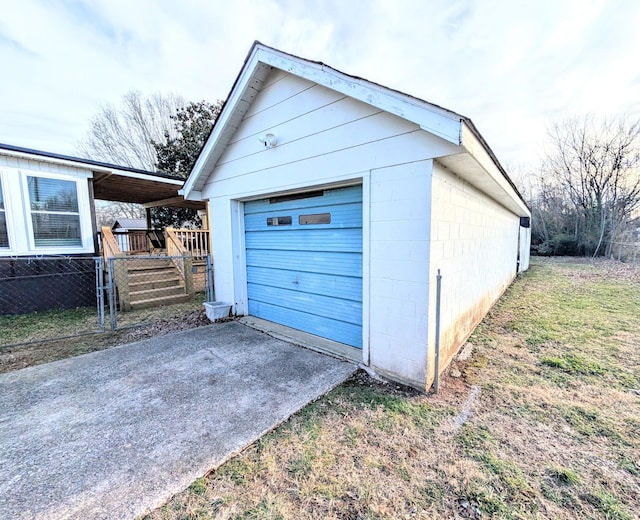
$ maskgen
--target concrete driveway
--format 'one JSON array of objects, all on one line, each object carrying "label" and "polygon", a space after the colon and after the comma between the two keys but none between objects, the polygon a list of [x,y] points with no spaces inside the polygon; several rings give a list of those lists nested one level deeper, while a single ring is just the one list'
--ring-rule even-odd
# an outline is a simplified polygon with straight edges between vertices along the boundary
[{"label": "concrete driveway", "polygon": [[353,365],[270,337],[235,321],[168,335],[7,374],[0,376],[0,519],[29,518],[102,518],[106,519],[131,518],[150,511],[265,433],[307,404],[346,379],[357,368]]}]

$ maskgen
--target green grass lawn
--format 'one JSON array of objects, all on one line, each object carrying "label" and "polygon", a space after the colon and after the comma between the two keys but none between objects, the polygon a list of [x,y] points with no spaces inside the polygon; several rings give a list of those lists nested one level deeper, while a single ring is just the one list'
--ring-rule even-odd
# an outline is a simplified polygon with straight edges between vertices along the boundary
[{"label": "green grass lawn", "polygon": [[311,405],[227,463],[208,474],[146,518],[153,519],[283,519],[511,518],[516,519],[561,518],[637,519],[640,488],[640,272],[608,262],[535,260],[529,272],[516,281],[469,340],[475,346],[470,360],[453,364],[463,377],[444,376],[439,396],[425,396],[400,386],[379,384],[361,374]]}]

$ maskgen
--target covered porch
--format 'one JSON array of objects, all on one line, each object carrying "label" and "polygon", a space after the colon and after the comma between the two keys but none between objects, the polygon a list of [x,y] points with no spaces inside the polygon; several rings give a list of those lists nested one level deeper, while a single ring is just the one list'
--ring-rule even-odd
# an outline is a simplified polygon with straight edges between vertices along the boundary
[{"label": "covered porch", "polygon": [[[211,278],[210,237],[206,203],[198,201],[187,201],[176,192],[183,184],[182,180],[161,174],[151,174],[147,172],[116,172],[107,173],[95,172],[92,185],[94,199],[100,200],[141,204],[146,212],[145,226],[134,229],[113,229],[107,225],[95,230],[96,252],[102,257],[106,274],[117,288],[119,309],[124,311],[135,309],[182,302],[192,298],[195,293],[206,289]],[[167,227],[163,229],[153,228],[151,220],[151,210],[158,207],[189,208],[197,211],[202,223],[201,229]]]}]

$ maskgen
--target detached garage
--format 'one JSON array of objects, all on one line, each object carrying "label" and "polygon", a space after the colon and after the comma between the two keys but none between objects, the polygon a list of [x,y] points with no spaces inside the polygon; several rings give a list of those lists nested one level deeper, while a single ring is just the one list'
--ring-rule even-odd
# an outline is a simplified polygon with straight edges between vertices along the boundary
[{"label": "detached garage", "polygon": [[[427,391],[435,378],[437,344],[441,371],[520,270],[528,269],[530,211],[470,119],[421,100],[338,71],[323,64],[295,57],[255,42],[203,150],[182,192],[187,199],[209,201],[217,299],[232,303],[234,314],[253,316],[320,337],[325,348],[368,365],[382,375]],[[441,272],[440,333],[436,338],[436,279]]]}]

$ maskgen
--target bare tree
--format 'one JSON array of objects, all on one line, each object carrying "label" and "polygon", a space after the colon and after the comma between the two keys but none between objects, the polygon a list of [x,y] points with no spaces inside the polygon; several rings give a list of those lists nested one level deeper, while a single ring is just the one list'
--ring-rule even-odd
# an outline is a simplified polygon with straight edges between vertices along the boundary
[{"label": "bare tree", "polygon": [[596,256],[611,253],[611,244],[629,221],[634,210],[640,206],[640,121],[629,121],[625,118],[605,119],[597,121],[591,116],[569,118],[553,125],[548,133],[551,146],[543,168],[544,175],[561,187],[564,195],[575,210],[574,220],[577,249]]},{"label": "bare tree", "polygon": [[98,228],[104,225],[111,226],[116,219],[121,218],[145,218],[145,212],[143,206],[138,204],[121,202],[111,202],[107,203],[100,203],[96,204],[96,221]]},{"label": "bare tree", "polygon": [[107,104],[103,105],[91,121],[87,137],[78,144],[79,153],[89,158],[111,162],[119,165],[155,171],[157,162],[156,151],[151,142],[165,142],[166,136],[175,137],[174,125],[171,116],[177,113],[178,109],[186,105],[183,98],[175,94],[165,94],[157,93],[147,96],[138,91],[133,90],[124,94],[119,105]]}]

